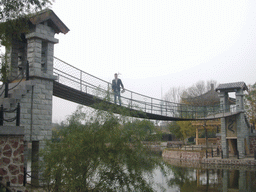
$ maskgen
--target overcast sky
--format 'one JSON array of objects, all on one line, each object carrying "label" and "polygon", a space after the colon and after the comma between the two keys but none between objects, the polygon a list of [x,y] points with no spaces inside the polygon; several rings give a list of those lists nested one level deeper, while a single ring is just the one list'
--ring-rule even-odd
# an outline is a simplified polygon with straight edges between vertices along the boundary
[{"label": "overcast sky", "polygon": [[[219,83],[226,83],[243,81],[247,84],[252,84],[256,82],[256,0],[142,0],[55,0],[51,8],[70,30],[66,35],[61,34],[54,36],[60,40],[55,46],[55,56],[93,75],[110,82],[116,72],[121,73],[120,77],[127,89],[160,99],[171,87],[191,86],[199,81],[215,80]],[[53,122],[59,122],[74,110],[76,105],[54,97],[53,104]]]}]

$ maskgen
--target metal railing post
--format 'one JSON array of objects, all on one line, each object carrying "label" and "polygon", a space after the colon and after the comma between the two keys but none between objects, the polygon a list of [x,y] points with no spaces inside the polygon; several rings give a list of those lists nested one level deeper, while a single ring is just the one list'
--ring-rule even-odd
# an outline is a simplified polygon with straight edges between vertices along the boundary
[{"label": "metal railing post", "polygon": [[163,105],[161,101],[160,104],[161,114],[162,116]]},{"label": "metal railing post", "polygon": [[16,114],[16,126],[20,126],[20,104],[19,102],[17,107],[16,111],[17,109]]},{"label": "metal railing post", "polygon": [[183,108],[181,103],[180,105],[180,118],[184,117],[183,116]]},{"label": "metal railing post", "polygon": [[24,170],[23,175],[24,173],[23,182],[23,186],[27,185],[26,184],[26,167],[24,167]]},{"label": "metal railing post", "polygon": [[131,110],[133,107],[132,108],[133,102],[132,103],[133,100],[133,93],[131,91]]},{"label": "metal railing post", "polygon": [[80,91],[82,91],[82,71],[80,71]]},{"label": "metal railing post", "polygon": [[7,82],[5,84],[5,94],[4,98],[7,98],[8,96],[8,88],[9,90],[8,86],[9,87],[8,83],[8,79]]},{"label": "metal railing post", "polygon": [[9,189],[10,185],[10,181],[9,180],[6,184],[6,186],[9,188],[6,188],[6,192],[11,192]]},{"label": "metal railing post", "polygon": [[29,80],[29,62],[27,60],[26,67],[26,81]]},{"label": "metal railing post", "polygon": [[1,105],[0,110],[0,126],[3,126],[4,115],[3,106],[4,105]]},{"label": "metal railing post", "polygon": [[166,109],[166,117],[168,115],[167,102],[168,101],[165,101]]},{"label": "metal railing post", "polygon": [[153,98],[151,98],[151,112],[152,114],[153,104],[153,100],[152,102]]}]

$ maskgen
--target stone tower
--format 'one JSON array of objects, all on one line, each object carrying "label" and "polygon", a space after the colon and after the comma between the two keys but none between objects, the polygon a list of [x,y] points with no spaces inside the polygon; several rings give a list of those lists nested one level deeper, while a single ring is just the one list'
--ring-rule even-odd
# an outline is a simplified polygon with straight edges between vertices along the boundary
[{"label": "stone tower", "polygon": [[53,74],[53,66],[54,44],[58,43],[58,39],[54,37],[56,33],[62,33],[66,34],[69,30],[65,25],[52,10],[47,9],[32,15],[29,19],[29,30],[26,34],[21,34],[21,38],[17,39],[13,39],[11,47],[7,52],[8,61],[11,71],[9,77],[9,88],[8,97],[3,98],[2,94],[0,101],[3,105],[5,109],[10,109],[14,107],[19,103],[21,108],[20,124],[24,127],[25,137],[25,142],[32,142],[32,156],[36,154],[41,146],[43,145],[43,140],[51,138],[52,120],[52,104],[53,82],[56,78]]},{"label": "stone tower", "polygon": [[[221,144],[224,158],[228,158],[230,150],[235,155],[239,155],[239,158],[244,158],[249,152],[249,140],[250,128],[246,122],[245,112],[244,105],[244,91],[248,89],[244,82],[239,82],[235,83],[221,84],[215,90],[219,92],[220,101],[220,105],[225,114],[229,114],[221,119]],[[236,99],[236,103],[235,108],[230,108],[229,101],[229,92],[235,92]]]}]

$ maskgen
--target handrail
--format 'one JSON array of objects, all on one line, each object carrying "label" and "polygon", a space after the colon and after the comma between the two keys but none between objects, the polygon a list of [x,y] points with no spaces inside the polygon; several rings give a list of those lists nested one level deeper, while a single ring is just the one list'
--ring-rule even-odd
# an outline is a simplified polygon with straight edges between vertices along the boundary
[{"label": "handrail", "polygon": [[[224,108],[219,105],[211,106],[194,106],[189,104],[177,103],[172,102],[151,97],[138,93],[132,91],[127,88],[122,95],[122,106],[134,109],[139,109],[145,112],[164,116],[177,117],[185,119],[201,119],[206,116],[210,115],[214,116],[216,114],[223,113],[223,115],[227,112]],[[75,67],[55,57],[54,58],[54,65],[53,70],[54,74],[58,76],[58,82],[84,92],[83,88],[87,88],[85,92],[101,99],[109,95],[111,88],[111,83],[94,76]],[[111,92],[111,101],[113,104],[113,95]],[[230,113],[237,110],[229,110]]]}]

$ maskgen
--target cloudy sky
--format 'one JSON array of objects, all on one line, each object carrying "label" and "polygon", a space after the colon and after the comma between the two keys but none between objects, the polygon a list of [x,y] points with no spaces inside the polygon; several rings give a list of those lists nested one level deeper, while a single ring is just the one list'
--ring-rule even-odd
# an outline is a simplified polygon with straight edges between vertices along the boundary
[{"label": "cloudy sky", "polygon": [[[225,83],[243,81],[247,84],[252,84],[256,82],[256,5],[256,0],[137,0],[55,0],[51,8],[70,30],[66,35],[61,34],[54,36],[60,40],[55,46],[55,56],[93,75],[110,82],[115,72],[121,73],[120,77],[127,89],[160,99],[171,87],[189,87],[199,81],[215,80],[219,83]],[[53,122],[58,122],[63,119],[75,109],[76,105],[54,97],[53,104]]]}]

